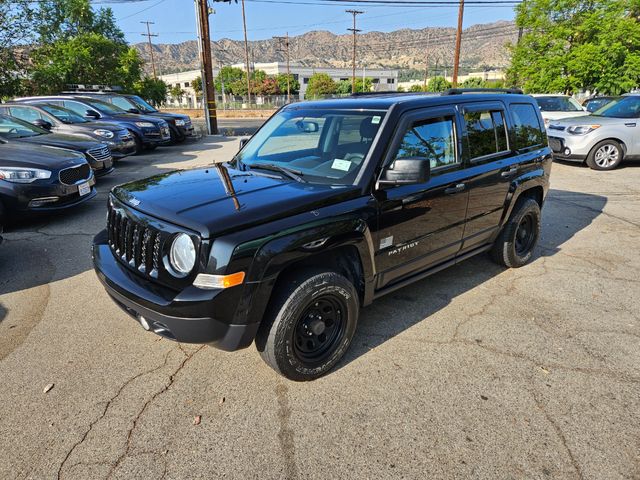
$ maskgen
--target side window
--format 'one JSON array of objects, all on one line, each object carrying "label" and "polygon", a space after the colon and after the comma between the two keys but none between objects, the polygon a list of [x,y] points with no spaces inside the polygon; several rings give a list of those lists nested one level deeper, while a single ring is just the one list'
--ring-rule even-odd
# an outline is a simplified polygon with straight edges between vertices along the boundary
[{"label": "side window", "polygon": [[445,116],[414,122],[405,133],[394,159],[400,158],[417,157],[430,160],[431,169],[449,166],[459,163],[456,153],[455,126],[455,122],[453,117]]},{"label": "side window", "polygon": [[38,111],[34,109],[26,107],[10,107],[10,115],[14,117],[25,121],[31,123],[38,119],[42,119],[42,117]]},{"label": "side window", "polygon": [[515,148],[520,150],[540,145],[544,143],[544,135],[542,126],[540,124],[537,113],[533,105],[529,104],[511,104],[510,108],[514,123],[515,139]]},{"label": "side window", "polygon": [[499,110],[484,110],[486,111],[468,112],[464,113],[464,118],[467,134],[467,140],[469,152],[469,157],[473,159],[503,152],[508,150],[508,145],[503,112]]},{"label": "side window", "polygon": [[73,101],[69,101],[65,100],[64,103],[64,107],[74,112],[83,117],[85,117],[87,112],[90,108],[80,103]]},{"label": "side window", "polygon": [[114,105],[123,109],[126,111],[134,107],[125,99],[121,97],[113,97],[111,101]]}]

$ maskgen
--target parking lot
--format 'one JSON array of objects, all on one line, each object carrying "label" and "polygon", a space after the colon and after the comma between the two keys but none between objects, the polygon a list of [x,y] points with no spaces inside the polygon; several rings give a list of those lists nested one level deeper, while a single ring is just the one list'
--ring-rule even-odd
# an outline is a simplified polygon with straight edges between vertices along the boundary
[{"label": "parking lot", "polygon": [[98,197],[66,214],[23,222],[8,229],[0,253],[0,478],[68,479],[133,478],[394,478],[581,479],[640,478],[640,287],[640,162],[628,162],[612,172],[597,172],[571,163],[553,165],[551,188],[543,214],[543,236],[533,262],[519,270],[503,270],[483,255],[384,297],[365,309],[348,356],[329,375],[310,383],[294,383],[281,378],[263,363],[254,347],[233,354],[195,345],[177,344],[146,332],[110,301],[91,268],[90,239],[104,227],[106,193],[116,184],[177,168],[185,168],[231,158],[238,145],[238,137],[211,137],[123,160],[113,174],[98,181]]}]

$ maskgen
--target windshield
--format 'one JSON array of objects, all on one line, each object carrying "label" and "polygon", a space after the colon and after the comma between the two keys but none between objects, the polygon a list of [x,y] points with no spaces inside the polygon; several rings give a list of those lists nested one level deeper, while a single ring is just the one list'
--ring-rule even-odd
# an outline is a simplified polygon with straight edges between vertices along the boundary
[{"label": "windshield", "polygon": [[110,114],[116,115],[120,114],[127,113],[126,111],[114,105],[104,102],[98,100],[83,98],[81,101],[91,106],[100,112]]},{"label": "windshield", "polygon": [[88,123],[88,120],[86,120],[72,111],[64,108],[53,105],[40,105],[40,109],[41,108],[52,115],[65,124],[69,124]]},{"label": "windshield", "polygon": [[582,111],[582,108],[576,100],[570,97],[557,96],[559,97],[534,97],[542,111],[565,112]]},{"label": "windshield", "polygon": [[272,175],[284,168],[300,176],[305,182],[343,185],[352,184],[359,171],[375,137],[385,113],[384,111],[365,111],[304,109],[282,111],[271,118],[233,159],[231,163],[240,169],[260,169],[262,165]]},{"label": "windshield", "polygon": [[619,118],[640,118],[640,96],[624,96],[626,97],[621,97],[614,100],[595,111],[592,115],[597,116]]},{"label": "windshield", "polygon": [[141,112],[146,113],[153,113],[157,112],[157,109],[156,109],[140,97],[136,95],[127,97],[130,101],[132,101]]},{"label": "windshield", "polygon": [[24,121],[11,117],[0,115],[0,136],[7,139],[32,137],[49,133],[49,132]]},{"label": "windshield", "polygon": [[596,98],[588,100],[584,103],[584,105],[588,112],[592,113],[599,109],[605,105],[616,99],[614,98],[606,98]]}]

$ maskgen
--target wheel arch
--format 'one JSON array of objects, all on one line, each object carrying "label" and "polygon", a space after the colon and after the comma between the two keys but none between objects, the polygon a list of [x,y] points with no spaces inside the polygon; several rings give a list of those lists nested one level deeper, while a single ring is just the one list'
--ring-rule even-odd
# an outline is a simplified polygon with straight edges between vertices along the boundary
[{"label": "wheel arch", "polygon": [[617,137],[609,137],[598,140],[589,151],[588,155],[592,155],[591,154],[597,146],[603,142],[608,141],[614,141],[619,144],[622,148],[623,152],[623,157],[627,155],[628,148],[625,142],[619,138]]}]

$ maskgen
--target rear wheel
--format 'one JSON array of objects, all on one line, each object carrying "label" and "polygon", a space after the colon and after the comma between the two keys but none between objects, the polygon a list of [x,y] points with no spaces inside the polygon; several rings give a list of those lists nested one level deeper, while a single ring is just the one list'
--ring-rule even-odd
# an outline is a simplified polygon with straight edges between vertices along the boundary
[{"label": "rear wheel", "polygon": [[614,140],[605,140],[595,145],[587,157],[586,162],[591,169],[598,170],[612,170],[619,166],[624,156],[624,152],[620,143]]},{"label": "rear wheel", "polygon": [[491,253],[492,257],[496,263],[512,268],[520,267],[526,264],[531,258],[540,236],[541,224],[541,214],[539,204],[533,198],[526,198],[518,201],[511,215],[494,244]]},{"label": "rear wheel", "polygon": [[359,311],[359,298],[353,284],[343,276],[335,272],[315,270],[306,270],[298,273],[284,281],[276,291],[256,338],[256,346],[264,361],[276,371],[291,380],[300,381],[312,380],[326,373],[337,364],[348,348],[356,328]]}]

